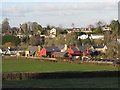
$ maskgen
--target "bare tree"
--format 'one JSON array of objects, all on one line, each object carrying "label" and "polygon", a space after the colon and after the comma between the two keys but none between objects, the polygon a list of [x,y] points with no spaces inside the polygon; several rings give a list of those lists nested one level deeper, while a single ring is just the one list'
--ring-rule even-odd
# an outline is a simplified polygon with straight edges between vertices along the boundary
[{"label": "bare tree", "polygon": [[5,31],[10,30],[9,19],[7,18],[5,18],[2,23],[2,31]]}]

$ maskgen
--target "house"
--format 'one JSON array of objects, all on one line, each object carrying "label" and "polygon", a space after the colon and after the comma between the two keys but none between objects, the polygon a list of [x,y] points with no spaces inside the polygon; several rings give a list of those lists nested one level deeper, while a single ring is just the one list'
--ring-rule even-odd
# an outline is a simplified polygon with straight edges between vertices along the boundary
[{"label": "house", "polygon": [[65,30],[69,33],[74,32],[80,32],[80,28],[73,28],[71,29],[67,29]]},{"label": "house", "polygon": [[78,36],[78,39],[87,39],[89,36],[85,34]]},{"label": "house", "polygon": [[17,48],[13,48],[7,47],[9,48],[3,48],[2,50],[2,54],[7,55],[16,55],[18,51],[18,49]]},{"label": "house", "polygon": [[69,54],[70,53],[64,52],[53,52],[52,55],[52,57],[67,57],[71,58],[73,56]]},{"label": "house", "polygon": [[106,25],[104,25],[103,27],[102,25],[102,30],[105,31],[111,31],[112,30],[110,26]]},{"label": "house", "polygon": [[66,43],[64,46],[57,46],[60,50],[60,52],[65,52],[68,48]]},{"label": "house", "polygon": [[80,49],[76,47],[71,47],[66,51],[69,53],[73,56],[80,56],[81,54]]},{"label": "house", "polygon": [[69,33],[73,32],[73,29],[68,29],[66,30],[68,34]]},{"label": "house", "polygon": [[18,49],[16,48],[11,48],[9,49],[12,55],[13,53],[15,56],[18,51]]},{"label": "house", "polygon": [[56,46],[44,47],[42,48],[39,55],[40,57],[45,56],[50,56],[51,58],[52,53],[55,52],[65,52],[67,49],[67,45],[66,44],[63,46]]},{"label": "house", "polygon": [[40,51],[39,55],[40,57],[44,56],[48,56],[51,57],[52,53],[55,52],[60,52],[61,50],[56,46],[52,46],[50,47],[43,47]]},{"label": "house", "polygon": [[100,39],[104,40],[104,35],[92,35],[92,33],[90,37],[89,35],[90,39]]},{"label": "house", "polygon": [[81,28],[81,32],[89,33],[92,32],[92,28]]},{"label": "house", "polygon": [[54,28],[53,28],[49,31],[49,35],[51,38],[55,38],[57,34],[57,30]]},{"label": "house", "polygon": [[6,49],[5,54],[5,55],[9,55],[7,54],[11,55],[11,51],[8,49]]},{"label": "house", "polygon": [[28,27],[28,25],[26,24],[20,24],[20,26],[19,31],[22,32],[26,32]]},{"label": "house", "polygon": [[40,46],[29,46],[27,50],[25,52],[25,56],[39,56],[40,50]]},{"label": "house", "polygon": [[66,51],[69,53],[73,56],[83,56],[90,55],[90,51],[89,48],[88,48],[84,46],[73,46],[75,47],[71,47]]},{"label": "house", "polygon": [[2,54],[6,55],[10,55],[11,53],[9,46],[8,48],[6,48],[2,49]]},{"label": "house", "polygon": [[93,45],[92,47],[91,45],[91,50],[95,51],[99,51],[105,53],[107,49],[108,49],[106,45]]},{"label": "house", "polygon": [[79,36],[78,35],[78,39],[88,39],[86,38],[95,39],[102,39],[103,40],[104,39],[104,35],[91,35],[93,34],[90,35],[86,34],[88,35],[84,34]]}]

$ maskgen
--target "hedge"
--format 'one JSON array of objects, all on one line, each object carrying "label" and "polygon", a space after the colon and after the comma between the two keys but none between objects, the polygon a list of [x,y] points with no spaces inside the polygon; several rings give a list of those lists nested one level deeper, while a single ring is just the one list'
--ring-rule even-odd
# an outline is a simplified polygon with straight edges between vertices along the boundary
[{"label": "hedge", "polygon": [[98,77],[120,77],[120,71],[91,71],[93,72],[89,71],[91,72],[55,72],[41,73],[35,73],[23,72],[5,73],[2,74],[2,79],[5,80],[19,80],[34,79],[41,79],[56,78],[82,78],[91,77],[89,78]]}]

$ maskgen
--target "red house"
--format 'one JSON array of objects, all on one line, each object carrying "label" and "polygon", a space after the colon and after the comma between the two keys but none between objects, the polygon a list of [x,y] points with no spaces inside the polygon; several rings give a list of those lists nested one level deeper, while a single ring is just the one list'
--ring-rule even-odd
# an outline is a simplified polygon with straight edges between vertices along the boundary
[{"label": "red house", "polygon": [[71,48],[67,50],[67,52],[73,55],[80,55],[81,53],[79,49],[75,47],[69,47]]},{"label": "red house", "polygon": [[48,55],[46,53],[46,49],[44,48],[42,48],[39,55],[40,57]]},{"label": "red house", "polygon": [[50,46],[52,47],[46,47],[42,48],[39,55],[40,57],[44,56],[48,56],[51,57],[52,53],[55,52],[60,52],[60,49],[59,48],[55,46]]},{"label": "red house", "polygon": [[83,56],[90,55],[90,51],[89,48],[88,48],[84,46],[76,46],[72,47],[69,47],[71,48],[66,51],[71,54],[73,56]]}]

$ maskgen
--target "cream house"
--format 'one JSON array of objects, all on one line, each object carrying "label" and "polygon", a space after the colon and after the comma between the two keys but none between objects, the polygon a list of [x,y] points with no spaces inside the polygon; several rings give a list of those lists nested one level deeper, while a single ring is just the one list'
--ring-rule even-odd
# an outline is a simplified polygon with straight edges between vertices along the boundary
[{"label": "cream house", "polygon": [[108,49],[106,45],[93,45],[93,47],[92,45],[90,49],[94,51],[99,51],[105,53],[107,49]]},{"label": "cream house", "polygon": [[55,38],[57,33],[57,30],[54,28],[52,28],[49,32],[49,36],[53,38]]},{"label": "cream house", "polygon": [[111,27],[107,26],[109,25],[104,25],[103,27],[102,25],[102,30],[105,31],[111,31]]}]

